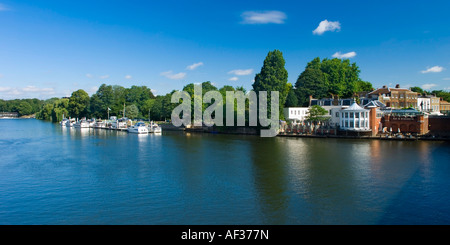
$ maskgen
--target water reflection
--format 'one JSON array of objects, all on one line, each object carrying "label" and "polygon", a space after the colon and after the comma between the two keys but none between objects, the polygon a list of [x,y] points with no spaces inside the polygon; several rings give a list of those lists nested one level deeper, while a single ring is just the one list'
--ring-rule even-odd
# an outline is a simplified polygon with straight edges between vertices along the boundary
[{"label": "water reflection", "polygon": [[286,167],[287,157],[280,143],[278,138],[256,138],[256,137],[249,141],[251,147],[249,152],[251,156],[255,191],[261,213],[264,219],[263,223],[274,224],[286,224],[288,217],[287,210],[289,205],[288,184],[288,170]]}]

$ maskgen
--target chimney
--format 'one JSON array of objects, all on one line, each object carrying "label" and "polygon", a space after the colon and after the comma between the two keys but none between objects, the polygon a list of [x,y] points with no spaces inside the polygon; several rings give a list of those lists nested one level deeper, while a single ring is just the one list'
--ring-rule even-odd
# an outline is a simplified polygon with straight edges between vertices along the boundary
[{"label": "chimney", "polygon": [[382,88],[387,88],[386,84],[385,86],[384,84]]},{"label": "chimney", "polygon": [[400,85],[398,84],[396,84],[395,88],[400,88]]}]

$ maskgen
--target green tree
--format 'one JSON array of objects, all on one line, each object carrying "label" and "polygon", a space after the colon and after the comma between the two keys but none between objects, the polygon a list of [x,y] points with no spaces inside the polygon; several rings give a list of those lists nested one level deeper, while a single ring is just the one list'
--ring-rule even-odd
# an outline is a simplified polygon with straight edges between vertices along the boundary
[{"label": "green tree", "polygon": [[298,100],[297,96],[295,92],[295,88],[294,90],[293,88],[289,90],[287,98],[285,103],[285,107],[297,107],[298,105]]},{"label": "green tree", "polygon": [[133,104],[131,105],[126,106],[125,111],[126,117],[131,118],[129,119],[134,119],[139,115],[139,111],[136,105]]},{"label": "green tree", "polygon": [[329,120],[329,117],[326,116],[328,112],[327,111],[327,110],[322,107],[318,105],[313,105],[315,106],[311,106],[311,107],[308,111],[308,113],[305,119],[308,121],[312,122],[315,125],[317,125],[317,123],[322,122]]},{"label": "green tree", "polygon": [[253,89],[258,95],[260,91],[267,91],[268,99],[267,98],[268,106],[267,111],[270,116],[271,110],[271,91],[279,91],[279,113],[280,119],[284,119],[283,113],[283,109],[288,93],[288,88],[287,84],[288,74],[287,70],[285,68],[285,61],[283,57],[282,52],[278,50],[274,50],[269,52],[265,59],[262,67],[260,73],[256,74],[255,81],[252,85]]},{"label": "green tree", "polygon": [[80,89],[74,92],[73,92],[69,100],[69,113],[72,117],[76,117],[78,118],[83,117],[87,117],[89,113],[89,106],[90,98],[88,94],[84,90]]},{"label": "green tree", "polygon": [[326,78],[326,74],[319,69],[315,68],[306,68],[299,76],[295,85],[296,89],[295,92],[297,96],[298,104],[301,106],[309,106],[309,96],[316,98],[320,98],[327,97],[329,92],[327,79]]},{"label": "green tree", "polygon": [[416,92],[420,94],[423,94],[424,92],[425,91],[421,88],[417,86],[413,87],[411,87],[410,90],[414,92]]},{"label": "green tree", "polygon": [[48,103],[50,104],[45,104],[42,109],[38,112],[36,113],[36,117],[37,119],[48,120],[48,121],[52,120],[53,104],[52,104]]},{"label": "green tree", "polygon": [[355,92],[365,91],[372,87],[370,83],[361,81],[359,77],[360,70],[356,63],[352,63],[347,59],[343,59],[343,60],[335,58],[331,59],[326,58],[322,60],[317,57],[308,63],[305,70],[309,68],[314,69],[318,69],[322,71],[325,75],[325,83],[327,86],[327,94],[331,94],[336,95],[342,98],[348,98],[353,96]]},{"label": "green tree", "polygon": [[31,105],[27,102],[25,101],[20,101],[16,107],[16,110],[20,116],[25,115],[29,115],[33,113],[33,109]]}]

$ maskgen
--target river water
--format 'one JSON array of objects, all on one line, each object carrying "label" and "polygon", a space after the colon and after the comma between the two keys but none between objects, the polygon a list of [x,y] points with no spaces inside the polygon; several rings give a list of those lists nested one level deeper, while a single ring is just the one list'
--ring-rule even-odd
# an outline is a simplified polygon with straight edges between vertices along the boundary
[{"label": "river water", "polygon": [[0,224],[169,224],[271,225],[278,224],[450,224],[450,143],[435,141],[404,141],[261,137],[256,136],[166,132],[159,135],[137,135],[101,129],[76,129],[62,128],[57,124],[31,119],[0,119]]}]

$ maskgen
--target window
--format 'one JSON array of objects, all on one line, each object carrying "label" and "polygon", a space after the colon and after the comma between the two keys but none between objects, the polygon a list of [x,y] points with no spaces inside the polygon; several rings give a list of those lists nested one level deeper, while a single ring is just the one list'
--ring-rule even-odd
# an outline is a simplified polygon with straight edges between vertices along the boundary
[{"label": "window", "polygon": [[336,112],[336,117],[339,117],[339,112]]},{"label": "window", "polygon": [[345,112],[345,118],[348,118],[348,112]]},{"label": "window", "polygon": [[345,127],[349,128],[348,127],[348,121],[345,121]]},{"label": "window", "polygon": [[368,125],[368,121],[366,121],[365,124],[366,124],[366,128],[370,127]]},{"label": "window", "polygon": [[355,113],[355,118],[359,118],[360,113],[358,112]]},{"label": "window", "polygon": [[352,121],[350,121],[350,127],[353,128],[354,126],[354,122]]},{"label": "window", "polygon": [[359,123],[358,119],[355,123],[357,129],[358,127],[359,129]]},{"label": "window", "polygon": [[353,112],[350,112],[350,118],[353,118]]}]

